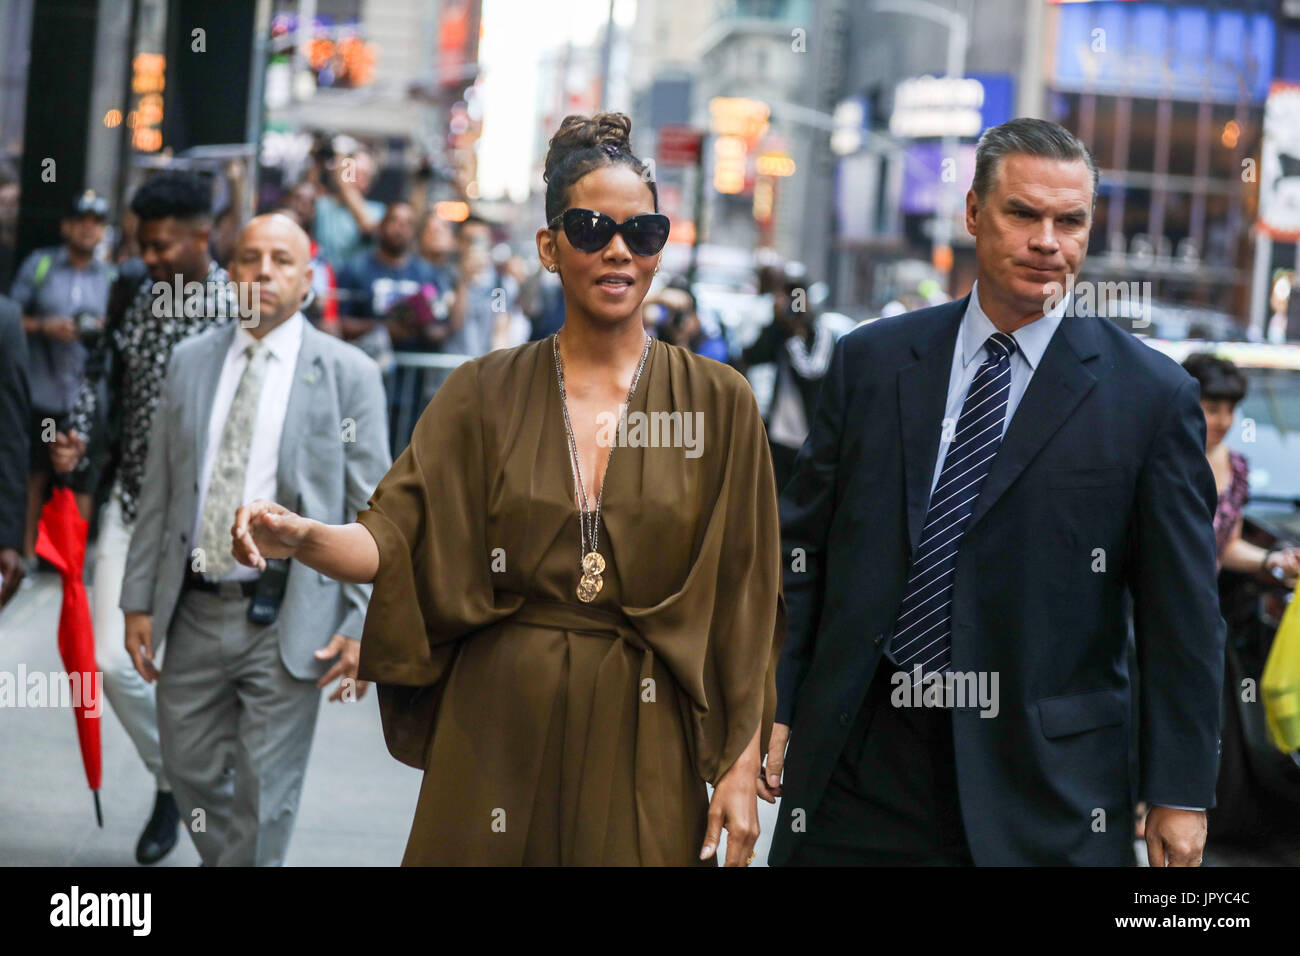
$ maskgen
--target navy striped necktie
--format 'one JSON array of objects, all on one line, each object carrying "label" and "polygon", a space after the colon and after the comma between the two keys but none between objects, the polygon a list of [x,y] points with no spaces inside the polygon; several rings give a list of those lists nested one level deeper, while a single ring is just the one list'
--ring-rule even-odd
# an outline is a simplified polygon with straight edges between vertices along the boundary
[{"label": "navy striped necktie", "polygon": [[983,343],[988,356],[968,388],[938,483],[930,498],[919,544],[912,558],[903,597],[890,646],[892,660],[906,672],[919,665],[923,676],[946,670],[951,666],[951,603],[958,550],[982,486],[1000,445],[1011,382],[1011,358],[1017,347],[1014,337],[997,331]]}]

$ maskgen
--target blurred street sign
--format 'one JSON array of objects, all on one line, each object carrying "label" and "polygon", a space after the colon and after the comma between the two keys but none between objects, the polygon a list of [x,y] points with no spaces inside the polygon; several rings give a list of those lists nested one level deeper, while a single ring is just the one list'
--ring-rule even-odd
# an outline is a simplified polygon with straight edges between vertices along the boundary
[{"label": "blurred street sign", "polygon": [[746,161],[747,153],[745,140],[737,136],[719,136],[714,142],[714,172],[713,179],[715,191],[726,194],[737,194],[744,191],[746,179]]},{"label": "blurred street sign", "polygon": [[1273,239],[1291,241],[1300,238],[1300,85],[1274,81],[1266,101],[1259,175],[1259,228]]},{"label": "blurred street sign", "polygon": [[768,151],[759,155],[756,160],[756,173],[761,176],[786,177],[794,174],[796,166],[794,161],[787,153],[780,151]]},{"label": "blurred street sign", "polygon": [[693,127],[681,125],[661,126],[658,132],[657,157],[660,164],[675,166],[693,166],[699,163],[703,132]]},{"label": "blurred street sign", "polygon": [[1183,99],[1230,104],[1264,101],[1273,75],[1279,28],[1270,5],[1237,1],[1233,3],[1058,3],[1054,47],[1049,53],[1049,84],[1058,91],[1122,96]]},{"label": "blurred street sign", "polygon": [[858,151],[862,146],[865,138],[865,132],[869,127],[869,105],[864,97],[852,97],[843,100],[838,104],[833,114],[835,127],[831,136],[831,150],[841,156],[850,155]]},{"label": "blurred street sign", "polygon": [[927,76],[902,80],[896,88],[893,109],[890,119],[890,131],[894,136],[912,138],[937,137],[974,137],[981,132],[984,85],[974,78]]},{"label": "blurred street sign", "polygon": [[721,136],[736,136],[742,138],[751,146],[767,131],[771,108],[764,102],[752,99],[735,97],[714,97],[709,102],[712,132]]}]

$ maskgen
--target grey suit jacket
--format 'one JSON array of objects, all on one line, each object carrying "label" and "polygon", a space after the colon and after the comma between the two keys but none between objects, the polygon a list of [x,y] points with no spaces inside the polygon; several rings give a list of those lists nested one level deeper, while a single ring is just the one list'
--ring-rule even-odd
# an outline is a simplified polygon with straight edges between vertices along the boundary
[{"label": "grey suit jacket", "polygon": [[[363,352],[306,324],[286,412],[277,470],[277,502],[304,516],[332,524],[352,522],[390,466],[385,394],[378,365]],[[199,475],[218,378],[237,325],[230,323],[184,341],[173,350],[152,429],[145,476],[120,599],[121,610],[152,614],[156,649],[169,631],[194,543],[189,540],[196,515]],[[371,586],[339,583],[291,560],[286,590],[276,622],[282,661],[289,672],[301,680],[318,679],[330,665],[313,657],[337,633],[360,640]]]}]

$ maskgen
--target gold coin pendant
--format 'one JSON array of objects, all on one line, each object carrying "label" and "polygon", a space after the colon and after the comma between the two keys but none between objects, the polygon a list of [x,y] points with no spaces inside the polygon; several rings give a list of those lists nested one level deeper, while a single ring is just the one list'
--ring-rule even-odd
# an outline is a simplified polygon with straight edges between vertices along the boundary
[{"label": "gold coin pendant", "polygon": [[585,603],[589,603],[595,599],[603,584],[600,574],[584,573],[577,587],[577,597]]}]

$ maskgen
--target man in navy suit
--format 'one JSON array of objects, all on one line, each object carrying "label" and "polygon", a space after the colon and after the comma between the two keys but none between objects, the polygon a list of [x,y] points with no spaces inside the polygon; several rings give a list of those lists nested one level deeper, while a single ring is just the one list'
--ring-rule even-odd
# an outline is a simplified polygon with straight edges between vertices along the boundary
[{"label": "man in navy suit", "polygon": [[1152,804],[1145,835],[1151,864],[1199,864],[1215,794],[1225,627],[1218,606],[1214,536],[1215,484],[1204,454],[1205,428],[1195,381],[1173,362],[1102,318],[1077,314],[1070,290],[1086,255],[1097,183],[1096,165],[1080,140],[1055,123],[1017,118],[982,135],[965,213],[978,264],[976,287],[962,300],[874,322],[838,342],[811,429],[781,499],[789,632],[779,669],[777,721],[759,788],[765,799],[783,798],[770,856],[773,864],[1124,864],[1133,862],[1129,767],[1130,675],[1126,655],[1130,597],[1139,671],[1139,797]]}]

